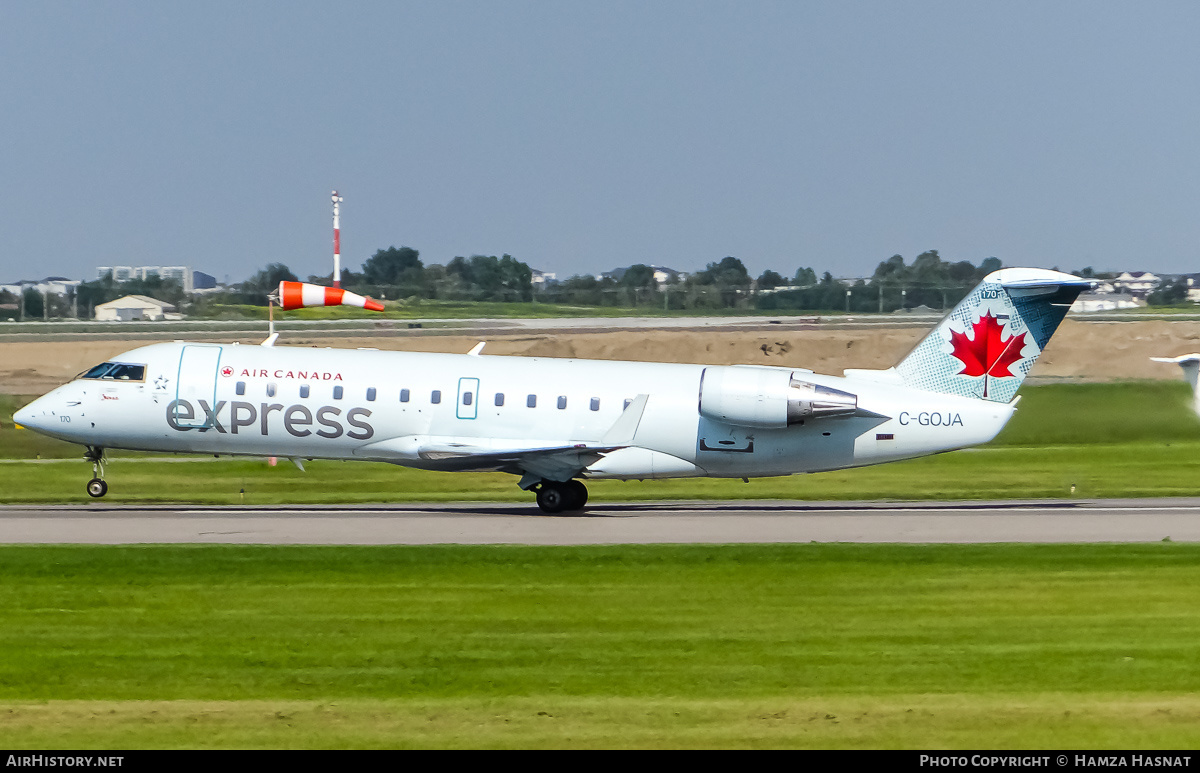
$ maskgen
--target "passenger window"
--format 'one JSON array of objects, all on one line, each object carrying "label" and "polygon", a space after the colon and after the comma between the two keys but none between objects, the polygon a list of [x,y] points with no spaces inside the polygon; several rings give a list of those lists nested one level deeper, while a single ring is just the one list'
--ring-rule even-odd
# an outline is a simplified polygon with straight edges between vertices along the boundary
[{"label": "passenger window", "polygon": [[590,401],[590,411],[598,411],[600,407],[600,399],[596,397],[592,397]]},{"label": "passenger window", "polygon": [[433,390],[431,394],[431,402],[434,404],[440,404],[442,394],[440,390]]},{"label": "passenger window", "polygon": [[401,390],[400,395],[400,401],[404,403],[409,402],[410,398],[410,390],[406,388]]},{"label": "passenger window", "polygon": [[465,391],[462,396],[462,404],[465,406],[470,406],[472,403],[473,396],[471,391]]},{"label": "passenger window", "polygon": [[236,394],[240,396],[245,394],[245,382],[241,381],[236,383],[235,390]]},{"label": "passenger window", "polygon": [[367,401],[376,401],[376,388],[372,387],[367,389],[366,396]]},{"label": "passenger window", "polygon": [[276,384],[272,383],[268,383],[266,387],[266,393],[268,397],[274,397],[276,393]]},{"label": "passenger window", "polygon": [[537,398],[535,394],[531,394],[527,396],[527,408],[535,408],[537,403]]},{"label": "passenger window", "polygon": [[504,405],[504,393],[495,393],[495,405],[499,407]]},{"label": "passenger window", "polygon": [[305,384],[300,386],[299,395],[302,398],[306,399],[309,397],[309,393],[310,389],[309,385]]},{"label": "passenger window", "polygon": [[557,400],[557,405],[558,409],[565,409],[567,405],[567,396],[559,396]]},{"label": "passenger window", "polygon": [[341,400],[343,396],[343,386],[335,386],[333,390],[333,399],[337,400]]}]

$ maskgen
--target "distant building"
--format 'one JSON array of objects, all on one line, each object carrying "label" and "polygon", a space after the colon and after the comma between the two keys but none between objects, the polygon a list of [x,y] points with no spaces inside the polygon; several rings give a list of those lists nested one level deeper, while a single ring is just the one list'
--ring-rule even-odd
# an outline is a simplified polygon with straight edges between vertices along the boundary
[{"label": "distant building", "polygon": [[1163,278],[1148,272],[1138,271],[1134,272],[1124,272],[1111,281],[1117,290],[1134,295],[1139,298],[1144,298],[1156,289],[1162,282]]},{"label": "distant building", "polygon": [[15,295],[21,295],[26,289],[32,289],[40,294],[66,295],[73,291],[82,281],[69,279],[64,277],[48,277],[42,280],[24,280],[14,283],[0,285],[0,290],[5,290]]},{"label": "distant building", "polygon": [[535,287],[544,287],[548,285],[553,284],[557,281],[556,273],[552,272],[546,272],[535,269],[531,269],[531,284]]},{"label": "distant building", "polygon": [[208,290],[216,288],[217,284],[216,278],[201,271],[192,271],[192,282],[194,290]]},{"label": "distant building", "polygon": [[135,280],[145,280],[155,276],[168,280],[176,281],[182,286],[184,291],[190,293],[195,289],[194,282],[194,273],[190,267],[182,266],[99,266],[97,270],[97,278],[102,279],[111,272],[114,281],[119,283]]},{"label": "distant building", "polygon": [[174,306],[156,299],[138,295],[129,295],[104,304],[100,304],[95,307],[95,320],[100,321],[138,321],[149,320],[153,321],[173,318],[178,319]]},{"label": "distant building", "polygon": [[1082,313],[1134,308],[1145,306],[1145,302],[1128,293],[1100,293],[1081,293],[1072,305],[1069,311]]}]

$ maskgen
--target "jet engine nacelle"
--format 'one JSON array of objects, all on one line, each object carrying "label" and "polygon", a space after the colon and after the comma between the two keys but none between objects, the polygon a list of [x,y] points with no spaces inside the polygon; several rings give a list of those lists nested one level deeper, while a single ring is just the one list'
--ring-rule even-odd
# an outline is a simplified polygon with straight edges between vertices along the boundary
[{"label": "jet engine nacelle", "polygon": [[699,413],[708,419],[738,426],[762,428],[782,428],[800,423],[806,419],[852,415],[857,409],[857,396],[843,391],[807,382],[786,371],[755,367],[729,366],[706,367],[701,378]]}]

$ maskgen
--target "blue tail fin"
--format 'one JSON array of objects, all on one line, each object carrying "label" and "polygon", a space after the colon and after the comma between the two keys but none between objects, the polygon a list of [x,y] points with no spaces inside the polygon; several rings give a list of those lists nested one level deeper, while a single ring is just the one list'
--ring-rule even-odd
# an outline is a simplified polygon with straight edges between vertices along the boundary
[{"label": "blue tail fin", "polygon": [[1089,286],[1087,281],[1071,275],[1043,269],[1014,268],[991,272],[895,369],[907,387],[1002,402],[1010,401],[1080,292]]}]

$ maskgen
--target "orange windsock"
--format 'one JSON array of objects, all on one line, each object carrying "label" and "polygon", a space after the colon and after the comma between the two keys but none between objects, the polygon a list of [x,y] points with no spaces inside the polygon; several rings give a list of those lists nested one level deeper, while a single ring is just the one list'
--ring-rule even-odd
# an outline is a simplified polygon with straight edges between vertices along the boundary
[{"label": "orange windsock", "polygon": [[374,311],[384,311],[384,305],[369,298],[338,288],[333,288],[292,281],[280,281],[278,294],[281,309],[288,310],[305,307],[346,305],[359,307]]}]

